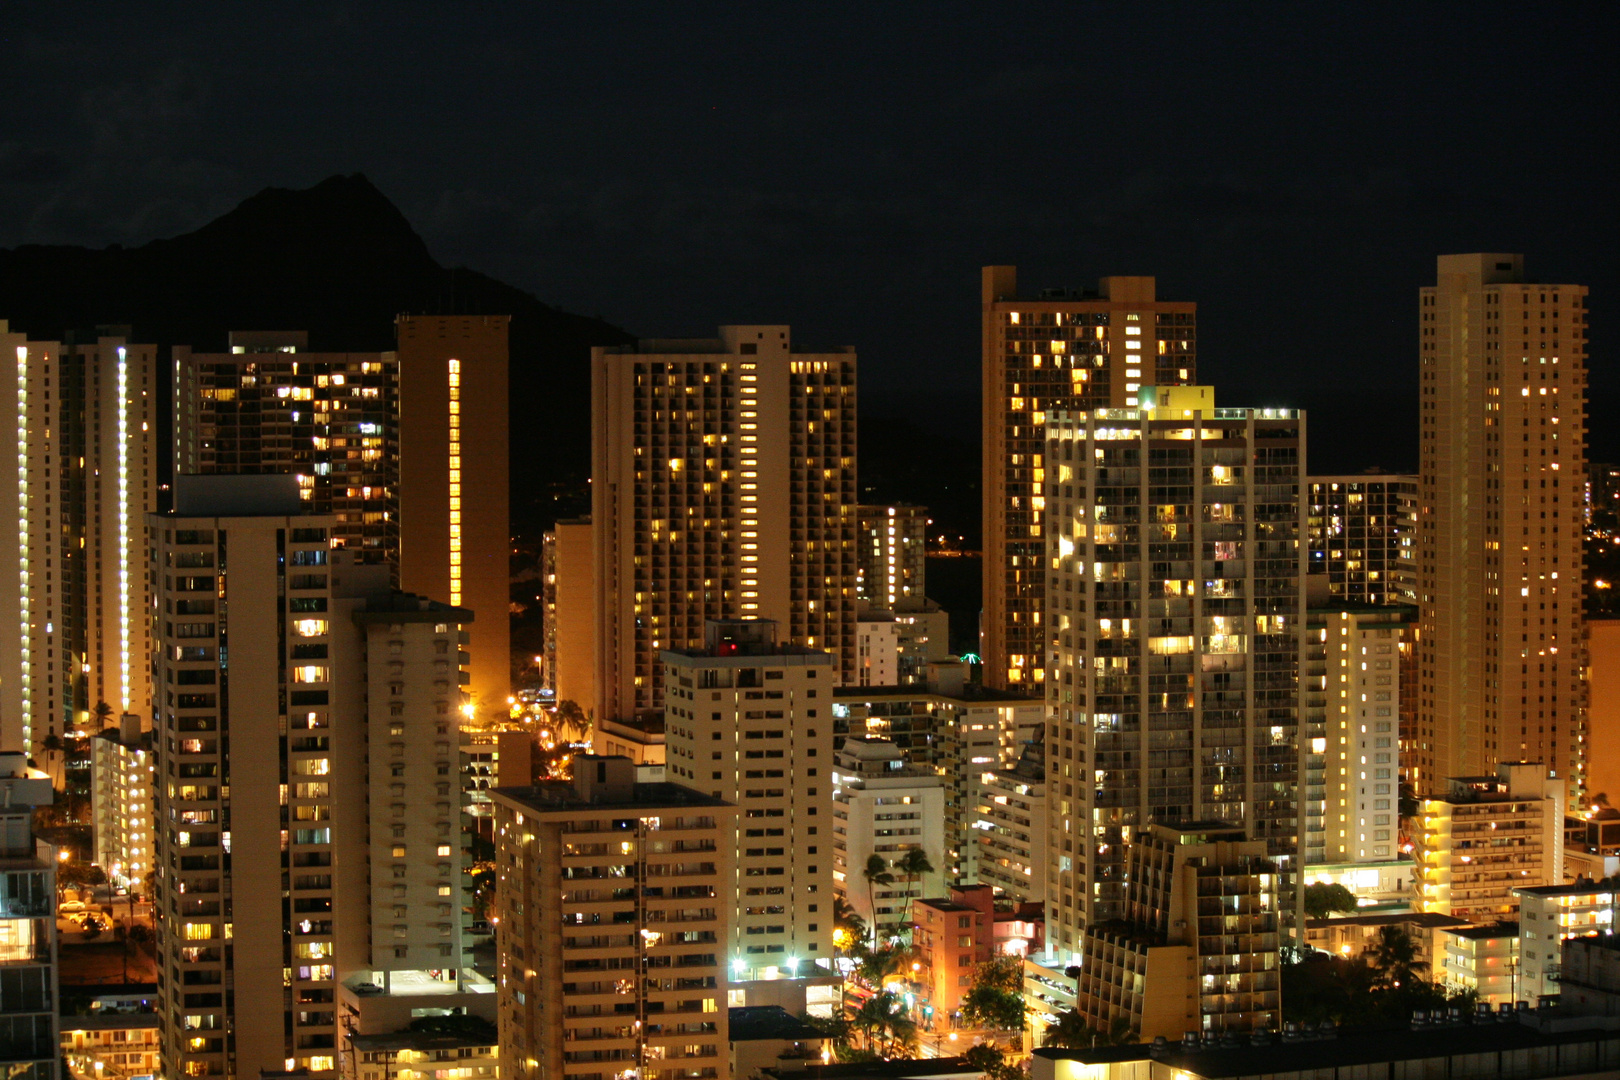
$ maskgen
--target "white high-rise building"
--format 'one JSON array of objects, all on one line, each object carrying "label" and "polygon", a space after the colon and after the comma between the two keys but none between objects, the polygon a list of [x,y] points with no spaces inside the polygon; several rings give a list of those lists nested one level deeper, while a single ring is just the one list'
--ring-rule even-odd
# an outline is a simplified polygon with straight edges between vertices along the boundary
[{"label": "white high-rise building", "polygon": [[1584,735],[1582,589],[1586,467],[1586,287],[1572,284],[1542,284],[1526,280],[1522,255],[1483,253],[1439,257],[1436,284],[1420,289],[1421,425],[1418,571],[1420,700],[1414,778],[1421,794],[1444,791],[1445,777],[1487,775],[1501,762],[1540,761],[1564,782],[1573,806],[1583,785]]},{"label": "white high-rise building", "polygon": [[[730,863],[736,876],[724,892],[736,906],[727,949],[732,984],[829,975],[833,949],[833,707],[834,659],[827,653],[776,643],[776,625],[768,620],[710,620],[705,648],[664,651],[666,774],[670,780],[738,807]],[[762,990],[751,994],[747,1004],[763,1004]]]},{"label": "white high-rise building", "polygon": [[0,574],[0,607],[13,614],[0,622],[0,745],[26,749],[44,766],[44,741],[96,730],[126,712],[146,716],[150,706],[146,612],[150,599],[145,563],[144,517],[157,506],[155,346],[131,344],[110,329],[92,339],[32,343],[0,322],[0,343],[14,370],[10,399],[18,419],[15,474],[0,489],[0,513],[17,522],[16,571]]},{"label": "white high-rise building", "polygon": [[1124,915],[1127,847],[1150,825],[1221,821],[1262,842],[1283,878],[1284,928],[1303,933],[1286,907],[1297,903],[1304,810],[1300,788],[1306,757],[1300,727],[1304,703],[1299,668],[1305,642],[1304,511],[1299,495],[1305,462],[1305,419],[1296,410],[1216,408],[1209,387],[1143,387],[1138,408],[1108,408],[1048,418],[1045,444],[1047,693],[1048,941],[1061,950],[1080,950],[1084,927]]}]

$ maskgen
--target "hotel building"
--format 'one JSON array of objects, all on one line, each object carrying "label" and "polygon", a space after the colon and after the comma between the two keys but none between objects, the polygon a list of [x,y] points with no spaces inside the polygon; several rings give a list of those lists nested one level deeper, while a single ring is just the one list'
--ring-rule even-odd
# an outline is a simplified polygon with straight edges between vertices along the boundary
[{"label": "hotel building", "polygon": [[1466,254],[1439,257],[1436,284],[1420,290],[1421,422],[1418,572],[1421,760],[1413,773],[1421,794],[1444,790],[1444,777],[1488,775],[1499,762],[1541,761],[1565,784],[1570,805],[1577,805],[1583,788],[1584,718],[1582,611],[1582,536],[1586,507],[1586,287],[1528,282],[1520,254]]},{"label": "hotel building", "polygon": [[1402,642],[1409,637],[1415,608],[1346,603],[1309,608],[1306,657],[1307,805],[1304,845],[1307,875],[1319,864],[1371,863],[1399,858],[1399,787]]},{"label": "hotel building", "polygon": [[1110,1033],[1122,1020],[1136,1043],[1175,1038],[1186,1032],[1240,1032],[1275,1029],[1281,1020],[1279,877],[1264,840],[1246,840],[1241,829],[1218,822],[1190,822],[1174,827],[1154,824],[1131,839],[1127,893],[1123,916],[1084,929],[1084,961],[1077,979],[1077,1010],[1095,1032]]},{"label": "hotel building", "polygon": [[7,658],[0,676],[0,746],[24,749],[41,761],[43,740],[99,728],[103,703],[114,718],[126,712],[146,716],[150,700],[145,613],[150,600],[144,570],[143,517],[156,508],[157,373],[154,346],[129,344],[114,328],[60,342],[30,342],[0,321],[0,342],[14,366],[12,403],[18,416],[16,470],[11,483],[0,486],[0,513],[17,522],[18,572],[0,579],[0,607],[17,615],[0,623],[0,654]]},{"label": "hotel building", "polygon": [[[710,620],[705,648],[663,652],[667,779],[737,806],[734,834],[727,839],[734,876],[723,892],[736,906],[726,947],[732,985],[829,974],[833,948],[833,777],[832,687],[836,667],[830,654],[776,643],[776,624],[768,620]],[[764,998],[770,987],[749,987],[745,1005],[785,1004]],[[795,1014],[805,1011],[802,986],[796,1002],[784,1005]]]},{"label": "hotel building", "polygon": [[1079,951],[1082,927],[1124,915],[1126,858],[1131,838],[1153,823],[1169,826],[1185,820],[1229,822],[1263,847],[1279,875],[1284,933],[1303,935],[1296,911],[1305,817],[1301,787],[1307,748],[1300,729],[1305,703],[1299,667],[1305,644],[1303,509],[1299,496],[1305,453],[1305,418],[1295,410],[1215,408],[1210,387],[1182,387],[1144,391],[1141,406],[1048,417],[1046,432],[1047,630],[1052,661],[1047,690],[1048,938],[1059,949]]},{"label": "hotel building", "polygon": [[[396,323],[397,351],[376,353],[311,353],[304,332],[232,332],[229,354],[206,354],[175,346],[175,474],[283,474],[297,476],[307,511],[333,516],[333,541],[363,563],[388,564],[398,588],[481,610],[509,610],[507,323],[505,316],[400,316]],[[510,687],[509,622],[490,618],[472,648],[470,700],[481,713],[506,712]]]},{"label": "hotel building", "polygon": [[595,717],[626,722],[662,710],[660,652],[703,647],[707,618],[766,618],[778,622],[785,643],[831,653],[842,683],[855,674],[856,558],[857,524],[855,356],[853,350],[815,351],[793,346],[787,326],[723,326],[714,340],[652,340],[593,350],[592,514],[597,662]]},{"label": "hotel building", "polygon": [[1196,304],[1158,300],[1154,277],[1104,277],[1095,291],[1045,290],[1032,299],[1018,296],[1016,266],[989,266],[982,270],[983,476],[983,598],[980,648],[987,686],[1041,688],[1047,645],[1043,621],[1047,556],[1044,536],[1045,420],[1051,413],[1137,406],[1139,388],[1196,382]]},{"label": "hotel building", "polygon": [[225,1077],[306,1068],[312,1077],[336,1077],[344,1031],[371,1023],[365,1010],[409,1010],[400,1001],[426,995],[437,1005],[493,1005],[492,988],[461,965],[462,866],[456,730],[465,666],[461,629],[472,613],[389,591],[387,567],[356,564],[350,551],[334,547],[335,518],[308,514],[295,478],[287,476],[180,476],[174,513],[152,516],[154,684],[163,687],[156,716],[159,891],[154,899],[163,1015],[176,1018],[165,1030],[164,1074]]},{"label": "hotel building", "polygon": [[500,1076],[507,1080],[593,1080],[631,1075],[647,1080],[730,1080],[725,952],[731,933],[735,807],[676,783],[636,783],[635,766],[628,758],[584,755],[574,758],[573,780],[494,790],[499,903],[503,918],[498,944]]},{"label": "hotel building", "polygon": [[[1418,485],[1417,477],[1369,473],[1356,475],[1308,478],[1307,491],[1308,584],[1313,590],[1312,600],[1372,604],[1415,603],[1415,538]],[[1315,595],[1319,580],[1326,595]]]},{"label": "hotel building", "polygon": [[1539,763],[1499,763],[1493,776],[1450,778],[1446,793],[1420,800],[1415,840],[1416,909],[1451,915],[1479,923],[1512,919],[1518,910],[1517,887],[1557,884],[1563,877],[1564,784]]}]

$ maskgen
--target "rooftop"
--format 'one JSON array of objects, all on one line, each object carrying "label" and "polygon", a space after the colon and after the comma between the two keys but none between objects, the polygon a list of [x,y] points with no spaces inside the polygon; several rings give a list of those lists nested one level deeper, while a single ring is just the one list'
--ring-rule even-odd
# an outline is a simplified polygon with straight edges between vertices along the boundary
[{"label": "rooftop", "polygon": [[1398,912],[1361,915],[1352,915],[1339,918],[1307,919],[1307,929],[1326,928],[1337,925],[1381,926],[1388,925],[1412,925],[1429,929],[1437,928],[1446,929],[1470,925],[1465,919],[1434,912]]},{"label": "rooftop", "polygon": [[729,805],[725,801],[671,782],[634,783],[631,799],[596,802],[581,797],[574,784],[568,781],[550,781],[535,785],[494,788],[489,792],[492,798],[536,814],[563,813],[586,809],[674,809],[690,807],[724,807]]},{"label": "rooftop", "polygon": [[1483,926],[1466,926],[1447,929],[1444,931],[1469,940],[1490,940],[1502,938],[1511,938],[1516,939],[1519,935],[1519,922],[1502,922]]},{"label": "rooftop", "polygon": [[411,593],[390,592],[368,597],[365,607],[355,612],[353,618],[356,623],[387,623],[420,622],[470,624],[475,620],[472,610],[453,606]]},{"label": "rooftop", "polygon": [[[1380,1063],[1498,1053],[1507,1051],[1607,1041],[1604,1059],[1612,1064],[1620,1053],[1620,1032],[1593,1029],[1542,1033],[1521,1022],[1491,1023],[1425,1029],[1357,1032],[1307,1041],[1184,1050],[1174,1041],[1156,1054],[1145,1044],[1084,1049],[1037,1047],[1034,1054],[1052,1060],[1068,1060],[1091,1064],[1152,1060],[1166,1069],[1205,1079],[1307,1073],[1318,1068],[1332,1075],[1349,1075],[1349,1069]],[[1447,1075],[1486,1076],[1489,1071],[1466,1071]],[[1571,1071],[1597,1076],[1591,1065]]]},{"label": "rooftop", "polygon": [[782,1006],[771,1006],[733,1007],[729,1009],[729,1038],[733,1043],[760,1040],[807,1040],[824,1038],[823,1033],[789,1013]]}]

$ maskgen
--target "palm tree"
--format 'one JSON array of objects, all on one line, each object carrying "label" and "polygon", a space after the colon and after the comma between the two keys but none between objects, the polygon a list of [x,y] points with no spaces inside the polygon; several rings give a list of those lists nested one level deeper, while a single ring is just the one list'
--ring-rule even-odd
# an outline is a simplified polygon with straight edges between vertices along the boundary
[{"label": "palm tree", "polygon": [[[42,746],[46,753],[47,761],[47,771],[51,770],[55,760],[60,757],[63,747],[62,739],[54,734],[49,734],[42,742]],[[59,772],[55,785],[61,787],[61,777]]]},{"label": "palm tree", "polygon": [[1095,1044],[1097,1034],[1086,1022],[1082,1015],[1076,1009],[1070,1008],[1058,1014],[1056,1022],[1046,1026],[1044,1044],[1049,1046],[1073,1048],[1088,1048]]},{"label": "palm tree", "polygon": [[868,859],[863,872],[868,885],[869,898],[872,914],[872,949],[876,951],[877,945],[878,918],[875,902],[875,892],[878,885],[891,886],[895,880],[894,874],[890,871],[888,862],[880,855],[873,853]]},{"label": "palm tree", "polygon": [[868,1049],[889,1056],[897,1056],[917,1042],[917,1028],[900,996],[894,992],[884,991],[874,995],[861,1006],[852,1019],[853,1026],[864,1033]]},{"label": "palm tree", "polygon": [[835,932],[835,945],[839,945],[839,951],[846,955],[864,941],[867,935],[867,924],[855,911],[845,897],[835,895],[833,907]]},{"label": "palm tree", "polygon": [[561,741],[574,742],[585,742],[592,726],[592,718],[579,704],[571,700],[558,701],[555,714],[557,733]]},{"label": "palm tree", "polygon": [[907,880],[906,898],[909,903],[916,883],[922,876],[934,872],[935,868],[930,861],[924,849],[919,846],[907,850],[902,858],[894,864],[895,870],[905,876]]},{"label": "palm tree", "polygon": [[112,725],[113,709],[106,701],[98,701],[93,711],[98,731],[105,729]]},{"label": "palm tree", "polygon": [[1377,971],[1377,985],[1384,987],[1397,987],[1412,983],[1420,971],[1428,967],[1427,963],[1417,960],[1417,946],[1409,934],[1395,926],[1383,926],[1368,951],[1368,957],[1372,965]]}]

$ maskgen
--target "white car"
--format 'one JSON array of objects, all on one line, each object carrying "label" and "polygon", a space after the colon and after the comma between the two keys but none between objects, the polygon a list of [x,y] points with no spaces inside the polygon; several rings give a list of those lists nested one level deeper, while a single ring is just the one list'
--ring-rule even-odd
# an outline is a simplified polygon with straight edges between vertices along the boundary
[{"label": "white car", "polygon": [[59,908],[59,914],[64,915],[83,913],[87,910],[86,904],[82,901],[75,900],[62,903]]}]

